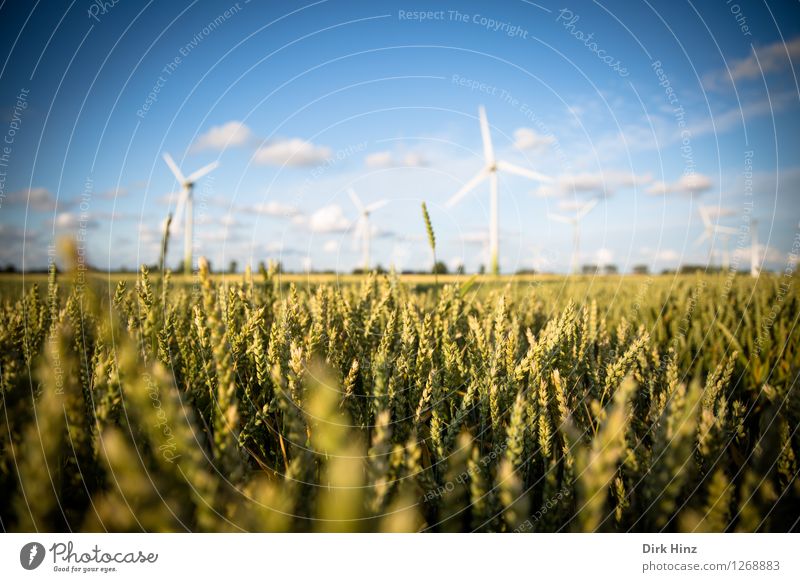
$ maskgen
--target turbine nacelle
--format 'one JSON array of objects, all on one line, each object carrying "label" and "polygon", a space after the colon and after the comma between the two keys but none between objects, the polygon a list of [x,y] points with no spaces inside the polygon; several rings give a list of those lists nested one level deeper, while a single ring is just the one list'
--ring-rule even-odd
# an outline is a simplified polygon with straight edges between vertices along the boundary
[{"label": "turbine nacelle", "polygon": [[190,174],[188,177],[184,176],[180,169],[168,153],[164,153],[163,158],[175,177],[184,189],[191,190],[198,180],[218,167],[219,163],[215,161]]}]

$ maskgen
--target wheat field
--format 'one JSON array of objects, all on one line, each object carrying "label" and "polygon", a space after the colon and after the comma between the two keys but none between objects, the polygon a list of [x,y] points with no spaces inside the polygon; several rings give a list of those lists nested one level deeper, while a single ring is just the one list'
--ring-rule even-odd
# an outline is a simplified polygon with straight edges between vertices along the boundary
[{"label": "wheat field", "polygon": [[73,272],[23,281],[9,277],[0,282],[0,424],[0,517],[4,531],[445,531],[544,532],[613,531],[796,531],[800,514],[798,374],[800,367],[797,279],[765,274],[756,280],[736,275],[585,277],[408,278],[395,275],[290,279],[271,270],[219,278],[202,261],[197,279],[177,281],[143,268],[138,276],[101,278]]}]

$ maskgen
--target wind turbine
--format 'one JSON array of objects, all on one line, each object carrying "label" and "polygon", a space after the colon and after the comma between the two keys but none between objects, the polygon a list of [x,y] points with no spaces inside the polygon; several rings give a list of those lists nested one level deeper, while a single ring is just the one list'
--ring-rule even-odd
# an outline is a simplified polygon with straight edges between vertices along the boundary
[{"label": "wind turbine", "polygon": [[[707,239],[711,239],[713,235],[719,234],[722,241],[723,248],[722,265],[722,270],[728,270],[730,265],[728,242],[730,236],[738,233],[737,229],[712,223],[710,212],[713,208],[702,205],[698,205],[698,210],[704,225],[704,232],[695,240],[694,245],[697,246],[701,244]],[[709,248],[709,263],[710,265],[713,249],[713,243]]]},{"label": "wind turbine", "polygon": [[551,178],[537,172],[500,160],[496,160],[493,147],[485,107],[479,106],[479,116],[483,147],[485,166],[454,195],[444,205],[449,208],[454,206],[468,193],[481,183],[488,178],[490,182],[490,214],[489,237],[491,269],[492,274],[499,275],[499,262],[498,258],[499,246],[498,201],[498,181],[497,172],[500,170],[542,182],[552,182]]},{"label": "wind turbine", "polygon": [[[175,214],[177,221],[181,221],[181,215],[185,206],[184,226],[184,273],[188,275],[192,274],[192,252],[193,230],[193,192],[194,184],[201,178],[218,167],[219,162],[215,161],[205,166],[186,177],[182,173],[177,165],[168,153],[164,153],[163,158],[175,177],[181,183],[181,188],[176,206]],[[167,222],[165,240],[167,240],[169,234],[168,230],[172,215],[170,215],[170,221]]]},{"label": "wind turbine", "polygon": [[579,222],[595,207],[599,200],[595,198],[589,201],[578,208],[574,216],[570,217],[549,213],[548,216],[551,220],[573,225],[573,251],[571,261],[571,272],[577,275],[579,267],[579,243],[580,239]]},{"label": "wind turbine", "polygon": [[348,194],[359,213],[359,217],[354,232],[354,243],[361,239],[365,274],[370,270],[370,240],[372,235],[369,223],[369,218],[371,213],[385,206],[389,202],[386,200],[380,200],[365,206],[354,190],[350,187]]}]

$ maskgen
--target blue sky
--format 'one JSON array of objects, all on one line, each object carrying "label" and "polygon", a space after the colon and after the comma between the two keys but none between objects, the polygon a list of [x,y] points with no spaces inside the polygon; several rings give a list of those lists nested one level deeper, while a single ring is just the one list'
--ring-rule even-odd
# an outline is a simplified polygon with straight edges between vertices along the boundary
[{"label": "blue sky", "polygon": [[[796,61],[800,56],[800,9],[795,3],[721,2],[716,3],[542,2],[232,2],[74,2],[4,1],[0,6],[0,202],[0,263],[35,268],[47,265],[47,248],[57,236],[85,231],[88,263],[102,269],[156,262],[162,225],[178,186],[160,156],[168,151],[187,173],[218,159],[220,167],[196,185],[195,196],[195,254],[208,256],[215,267],[277,259],[287,267],[348,270],[361,264],[361,252],[353,237],[359,215],[346,193],[353,187],[365,202],[390,201],[370,217],[372,263],[402,269],[429,269],[430,261],[419,202],[429,205],[442,261],[474,270],[487,262],[489,198],[485,183],[451,209],[443,204],[483,166],[477,106],[485,105],[498,157],[553,177],[551,185],[500,174],[500,263],[504,273],[526,268],[563,272],[570,266],[571,227],[548,219],[548,213],[568,214],[593,197],[600,201],[581,223],[580,262],[618,265],[623,272],[640,263],[654,270],[709,261],[709,243],[693,244],[704,228],[697,208],[706,205],[715,223],[747,232],[750,215],[758,219],[759,251],[769,269],[784,269],[800,220],[799,98]],[[729,240],[731,257],[745,268],[751,242],[746,233]],[[180,226],[175,229],[169,260],[176,267],[181,255]],[[715,235],[711,261],[722,260],[722,241]]]}]

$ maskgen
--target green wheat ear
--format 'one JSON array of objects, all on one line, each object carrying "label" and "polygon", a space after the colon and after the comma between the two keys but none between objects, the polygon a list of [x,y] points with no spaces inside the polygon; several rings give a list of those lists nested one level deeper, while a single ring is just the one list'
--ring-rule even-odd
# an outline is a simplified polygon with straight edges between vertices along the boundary
[{"label": "green wheat ear", "polygon": [[435,238],[435,234],[432,225],[428,210],[425,202],[422,202],[422,211],[428,237],[429,245],[432,251],[435,253],[436,243]]},{"label": "green wheat ear", "polygon": [[425,202],[422,202],[421,207],[427,233],[429,245],[432,251],[433,257],[433,272],[435,276],[435,282],[438,287],[437,261],[436,256],[436,244],[435,235],[429,213]]}]

